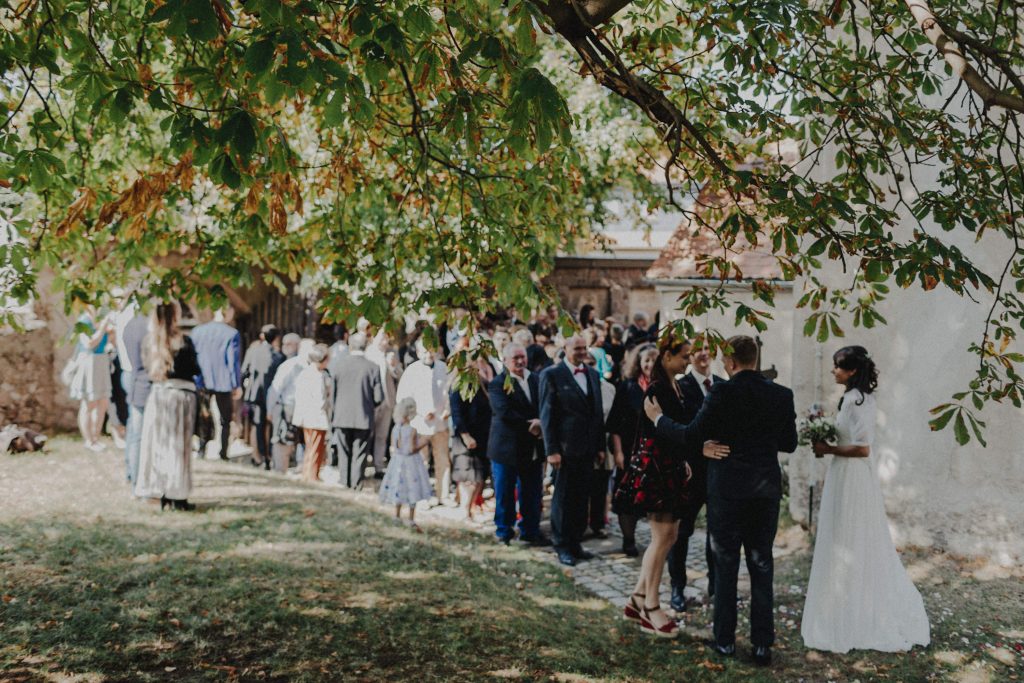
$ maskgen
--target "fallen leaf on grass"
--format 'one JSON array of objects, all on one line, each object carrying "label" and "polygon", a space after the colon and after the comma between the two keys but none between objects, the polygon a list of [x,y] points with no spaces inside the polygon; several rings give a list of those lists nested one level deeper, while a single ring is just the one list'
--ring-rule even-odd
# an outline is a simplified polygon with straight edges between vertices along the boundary
[{"label": "fallen leaf on grass", "polygon": [[312,509],[305,509],[304,508],[303,513],[306,518],[309,518],[315,515],[316,511]]},{"label": "fallen leaf on grass", "polygon": [[723,664],[716,663],[706,659],[697,665],[700,667],[712,671],[722,671],[726,668]]}]

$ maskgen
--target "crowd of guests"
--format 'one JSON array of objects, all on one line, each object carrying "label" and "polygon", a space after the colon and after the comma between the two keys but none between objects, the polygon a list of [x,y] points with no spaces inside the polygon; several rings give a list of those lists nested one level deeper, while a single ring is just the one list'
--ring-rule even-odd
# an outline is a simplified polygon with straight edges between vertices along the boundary
[{"label": "crowd of guests", "polygon": [[[72,396],[81,401],[80,426],[87,448],[101,451],[100,430],[116,384],[126,408],[110,411],[124,443],[127,477],[134,495],[179,510],[191,510],[193,446],[202,457],[210,446],[227,460],[232,420],[244,422],[253,445],[251,464],[282,472],[295,468],[306,481],[318,481],[324,466],[337,466],[340,485],[358,490],[370,469],[379,481],[378,498],[414,529],[418,504],[461,506],[468,521],[479,515],[490,483],[496,542],[553,547],[559,562],[571,566],[594,557],[581,544],[587,534],[606,539],[610,511],[617,515],[625,555],[637,557],[636,522],[644,517],[652,530],[636,583],[623,614],[655,637],[674,637],[686,607],[686,558],[697,515],[707,508],[709,589],[714,601],[714,629],[708,645],[722,657],[735,654],[737,573],[742,549],[751,578],[751,639],[755,664],[769,664],[774,637],[772,552],[783,488],[777,453],[797,448],[793,392],[759,373],[759,344],[746,335],[728,338],[721,361],[729,380],[713,375],[709,351],[636,313],[629,326],[595,318],[591,306],[583,306],[566,336],[556,326],[557,310],[542,311],[526,324],[513,311],[500,318],[458,311],[454,323],[433,330],[421,321],[400,341],[362,321],[353,332],[338,328],[331,346],[265,325],[244,353],[230,306],[186,334],[177,303],[157,303],[146,316],[133,306],[101,319],[88,310],[76,324],[77,351],[66,372]],[[815,454],[832,454],[802,633],[809,646],[843,653],[854,646],[896,651],[928,642],[928,623],[920,597],[904,571],[888,534],[880,488],[871,466],[877,372],[866,349],[846,346],[834,355],[836,382],[847,387],[837,418],[838,444],[814,443]],[[670,573],[672,618],[659,604],[664,564]],[[550,538],[540,530],[545,487],[550,487]],[[888,627],[849,608],[870,603]]]}]

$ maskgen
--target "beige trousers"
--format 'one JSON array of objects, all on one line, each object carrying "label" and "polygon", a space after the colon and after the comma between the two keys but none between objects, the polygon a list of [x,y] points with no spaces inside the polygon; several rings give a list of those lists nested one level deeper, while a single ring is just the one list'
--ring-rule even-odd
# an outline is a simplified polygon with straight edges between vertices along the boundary
[{"label": "beige trousers", "polygon": [[424,461],[429,467],[430,457],[433,457],[435,478],[435,495],[440,500],[448,497],[451,481],[451,465],[449,449],[450,432],[446,430],[436,432],[430,436],[430,444],[429,453],[424,451]]}]

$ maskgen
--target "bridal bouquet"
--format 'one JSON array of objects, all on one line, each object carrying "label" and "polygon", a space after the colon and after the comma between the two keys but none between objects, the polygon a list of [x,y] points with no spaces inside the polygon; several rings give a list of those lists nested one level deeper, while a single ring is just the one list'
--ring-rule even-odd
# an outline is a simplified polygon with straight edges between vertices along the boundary
[{"label": "bridal bouquet", "polygon": [[799,444],[806,446],[816,442],[835,443],[838,438],[838,433],[834,422],[830,417],[826,416],[820,404],[813,404],[805,416],[798,424],[798,430]]}]

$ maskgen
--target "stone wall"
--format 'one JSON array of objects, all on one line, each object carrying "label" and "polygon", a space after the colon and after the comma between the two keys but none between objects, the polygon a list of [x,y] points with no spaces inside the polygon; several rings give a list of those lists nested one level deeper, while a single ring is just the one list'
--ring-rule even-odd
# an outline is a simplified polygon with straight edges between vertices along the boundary
[{"label": "stone wall", "polygon": [[58,345],[48,326],[21,333],[8,331],[0,334],[0,424],[15,423],[44,431],[56,429],[75,429],[77,405],[68,398],[68,390],[60,381],[59,374],[70,351],[70,345]]},{"label": "stone wall", "polygon": [[617,259],[562,257],[557,259],[554,271],[545,280],[556,288],[563,306],[573,312],[578,312],[582,305],[589,303],[595,307],[595,314],[599,317],[612,316],[627,323],[631,314],[641,310],[652,316],[657,311],[658,297],[653,285],[646,280],[646,273],[654,259]]},{"label": "stone wall", "polygon": [[[56,297],[45,295],[36,301],[21,321],[26,331],[20,332],[0,328],[0,425],[14,423],[43,431],[76,429],[78,404],[69,398],[68,389],[60,381],[60,372],[73,350],[73,344],[65,343],[72,325],[63,312]],[[49,292],[51,279],[48,273],[40,273],[39,292]]]}]

